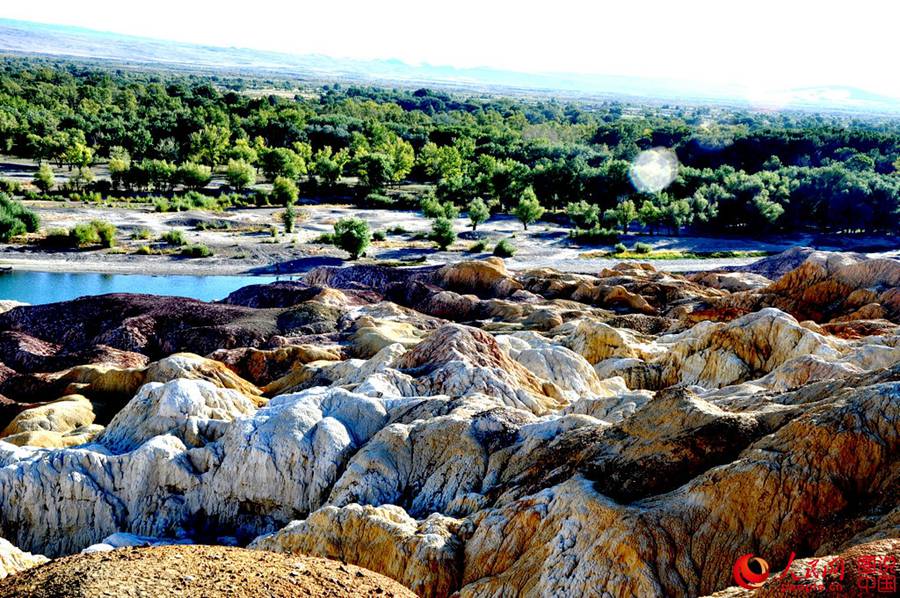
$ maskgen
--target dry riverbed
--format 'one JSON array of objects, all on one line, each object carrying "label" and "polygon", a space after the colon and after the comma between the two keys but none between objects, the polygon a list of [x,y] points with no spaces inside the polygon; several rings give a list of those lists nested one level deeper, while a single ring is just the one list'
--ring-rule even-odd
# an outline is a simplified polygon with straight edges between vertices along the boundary
[{"label": "dry riverbed", "polygon": [[[509,216],[494,217],[474,234],[463,217],[455,222],[460,238],[448,251],[436,251],[432,243],[415,239],[416,234],[428,232],[431,222],[415,211],[367,210],[347,206],[309,205],[299,208],[302,218],[293,234],[285,234],[279,218],[281,208],[232,209],[221,213],[202,211],[156,213],[149,207],[112,208],[88,206],[80,203],[26,202],[41,215],[43,229],[67,228],[96,219],[110,221],[120,230],[117,247],[110,250],[49,250],[33,244],[0,245],[0,265],[18,269],[47,271],[206,275],[300,273],[320,265],[339,265],[347,254],[330,245],[311,243],[317,236],[333,231],[333,223],[342,218],[355,215],[368,221],[373,231],[400,228],[407,232],[389,233],[385,241],[375,242],[364,260],[391,263],[447,263],[471,258],[468,248],[478,239],[486,240],[491,248],[501,238],[509,238],[518,252],[507,261],[510,269],[550,267],[565,271],[591,273],[618,263],[620,259],[603,257],[596,247],[582,247],[569,242],[567,227],[551,223],[537,223],[524,232],[520,223]],[[726,251],[780,251],[795,245],[814,244],[811,235],[762,241],[741,238],[651,237],[632,235],[623,240],[629,247],[638,241],[652,244],[654,249],[699,252]],[[654,260],[655,267],[669,271],[707,270],[753,262],[753,257],[733,258]],[[158,241],[164,232],[180,230],[189,243],[205,244],[214,252],[212,257],[190,259],[177,255],[177,249]],[[864,240],[887,255],[897,255],[896,248],[881,240]],[[144,256],[135,252],[144,245],[169,254]],[[148,231],[150,239],[133,238],[138,231]]]}]

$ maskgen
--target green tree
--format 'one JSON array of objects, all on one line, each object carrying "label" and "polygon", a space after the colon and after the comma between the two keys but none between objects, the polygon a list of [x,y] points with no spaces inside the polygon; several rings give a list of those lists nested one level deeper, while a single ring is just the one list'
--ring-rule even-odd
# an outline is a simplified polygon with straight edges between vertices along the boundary
[{"label": "green tree", "polygon": [[490,210],[481,198],[476,198],[470,202],[467,208],[468,217],[470,221],[473,231],[477,231],[477,226],[487,221],[490,217]]},{"label": "green tree", "polygon": [[591,228],[599,223],[600,219],[600,208],[595,204],[591,204],[581,199],[580,201],[567,204],[566,211],[568,216],[576,228],[587,229]]},{"label": "green tree", "polygon": [[341,249],[348,252],[351,260],[355,260],[365,253],[366,249],[371,245],[372,235],[368,222],[359,218],[344,218],[337,221],[334,225],[334,244]]},{"label": "green tree", "polygon": [[234,145],[225,153],[229,159],[242,160],[252,165],[257,163],[258,159],[258,152],[250,143],[248,139],[244,138],[236,139]]},{"label": "green tree", "polygon": [[415,154],[413,146],[409,143],[395,136],[393,140],[386,144],[385,153],[390,156],[391,160],[390,180],[394,183],[398,183],[404,179],[411,171],[415,163]]},{"label": "green tree", "polygon": [[42,163],[36,172],[32,182],[41,191],[45,193],[52,189],[55,184],[54,174],[52,169],[47,163]]},{"label": "green tree", "polygon": [[81,190],[85,189],[88,185],[94,181],[95,176],[92,170],[86,166],[82,166],[77,168],[70,178],[71,183],[76,189]]},{"label": "green tree", "polygon": [[307,168],[305,160],[293,150],[286,148],[275,148],[265,153],[263,157],[263,171],[270,180],[273,180],[279,176],[294,180],[307,173]]},{"label": "green tree", "polygon": [[241,191],[256,183],[256,170],[252,165],[242,160],[237,160],[231,159],[228,163],[225,174],[226,179],[231,187],[236,190]]},{"label": "green tree", "polygon": [[192,158],[201,163],[214,167],[221,163],[228,149],[231,133],[227,127],[210,124],[191,134],[189,139]]},{"label": "green tree", "polygon": [[393,179],[392,165],[392,161],[390,157],[383,153],[371,153],[360,158],[358,173],[360,183],[363,188],[369,190],[382,190],[388,182]]},{"label": "green tree", "polygon": [[647,199],[642,202],[640,209],[638,211],[638,219],[649,231],[652,236],[656,231],[662,218],[662,212],[651,199]]},{"label": "green tree", "polygon": [[631,200],[625,200],[620,202],[615,209],[615,217],[617,222],[622,228],[623,234],[627,235],[629,226],[632,222],[638,218],[638,212],[633,201]]},{"label": "green tree", "polygon": [[186,162],[179,165],[175,176],[178,181],[188,189],[197,190],[204,188],[210,183],[212,176],[211,167],[192,162]]},{"label": "green tree", "polygon": [[112,184],[114,189],[120,188],[126,180],[127,174],[131,166],[131,158],[129,153],[124,147],[118,146],[110,147],[108,167]]},{"label": "green tree", "polygon": [[300,195],[296,184],[292,180],[282,176],[279,176],[274,179],[272,194],[273,198],[279,203],[283,205],[291,205],[295,203]]},{"label": "green tree", "polygon": [[528,225],[537,221],[543,216],[545,210],[540,204],[533,189],[529,186],[522,194],[518,204],[514,210],[514,214],[523,224],[524,229],[528,230]]},{"label": "green tree", "polygon": [[153,186],[155,190],[160,191],[169,190],[174,187],[176,171],[177,170],[174,164],[165,160],[151,159],[145,159],[141,162],[141,166],[146,175],[147,179]]},{"label": "green tree", "polygon": [[434,220],[432,224],[432,229],[429,238],[438,245],[441,250],[445,250],[456,240],[457,236],[454,230],[452,221],[444,217],[439,217]]}]

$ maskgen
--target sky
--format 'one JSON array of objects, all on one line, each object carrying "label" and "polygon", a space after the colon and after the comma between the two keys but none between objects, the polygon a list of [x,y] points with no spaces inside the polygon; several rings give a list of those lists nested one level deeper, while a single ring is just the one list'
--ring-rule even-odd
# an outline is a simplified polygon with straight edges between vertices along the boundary
[{"label": "sky", "polygon": [[897,75],[900,3],[889,0],[616,0],[555,0],[551,1],[459,0],[444,2],[401,0],[234,1],[180,0],[43,0],[39,2],[3,2],[1,17],[67,25],[193,43],[359,58],[396,58],[412,64],[426,63],[462,67],[485,66],[525,72],[559,72],[662,77],[769,93],[782,89],[812,86],[852,86],[900,99],[900,79]]}]

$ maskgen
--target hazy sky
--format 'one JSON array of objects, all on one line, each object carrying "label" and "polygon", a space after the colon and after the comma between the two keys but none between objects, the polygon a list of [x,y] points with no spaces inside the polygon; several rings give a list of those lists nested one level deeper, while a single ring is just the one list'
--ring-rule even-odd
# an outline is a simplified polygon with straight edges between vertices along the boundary
[{"label": "hazy sky", "polygon": [[82,26],[102,30],[189,42],[359,58],[398,58],[407,62],[472,66],[488,66],[529,72],[550,71],[664,77],[766,90],[813,85],[848,85],[899,97],[900,4],[892,0],[621,0],[613,2],[582,0],[529,1],[458,0],[442,2],[402,0],[233,1],[153,0],[46,0],[26,2],[3,2],[2,17]]}]

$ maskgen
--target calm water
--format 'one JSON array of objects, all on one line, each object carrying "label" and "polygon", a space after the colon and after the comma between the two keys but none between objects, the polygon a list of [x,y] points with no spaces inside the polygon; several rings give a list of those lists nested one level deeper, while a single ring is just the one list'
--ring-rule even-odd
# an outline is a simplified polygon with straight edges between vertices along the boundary
[{"label": "calm water", "polygon": [[18,271],[0,272],[0,299],[21,301],[32,304],[41,304],[68,300],[83,296],[122,292],[182,296],[208,301],[222,299],[235,290],[248,285],[269,283],[278,280],[286,280],[290,277],[262,276],[196,276],[176,275],[158,276],[126,274],[72,273],[59,273]]}]

